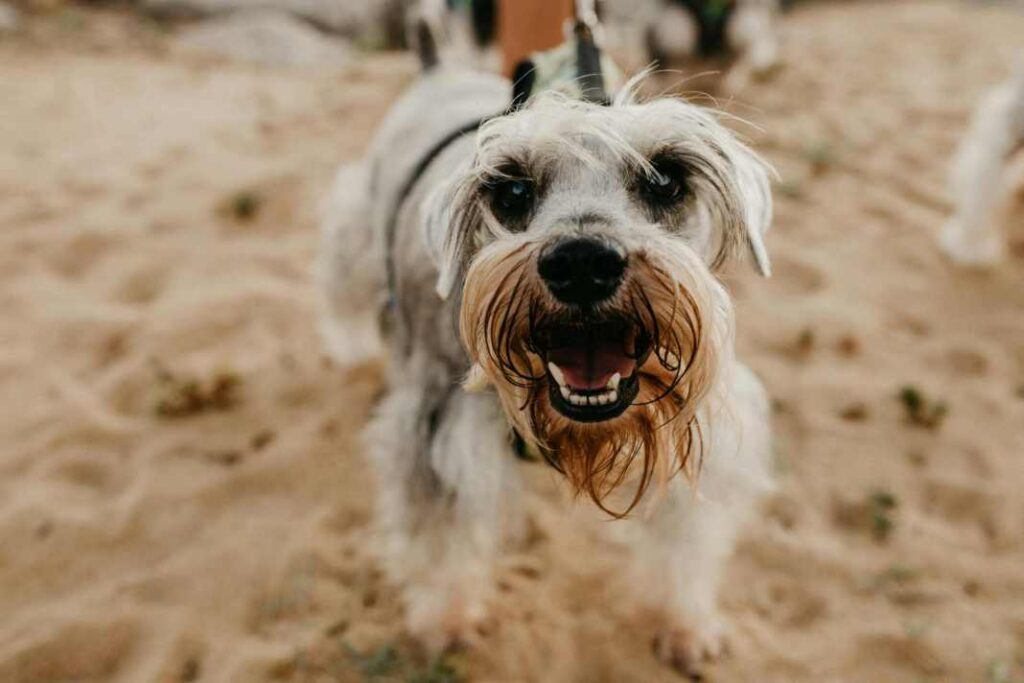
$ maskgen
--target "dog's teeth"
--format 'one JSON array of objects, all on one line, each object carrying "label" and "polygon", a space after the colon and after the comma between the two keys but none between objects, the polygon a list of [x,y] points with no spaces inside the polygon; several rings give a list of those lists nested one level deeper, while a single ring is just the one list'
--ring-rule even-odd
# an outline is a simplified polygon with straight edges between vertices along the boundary
[{"label": "dog's teeth", "polygon": [[613,390],[617,390],[621,379],[621,374],[617,372],[609,379],[606,388]]},{"label": "dog's teeth", "polygon": [[589,399],[589,404],[593,406],[594,406],[598,405],[598,397],[596,396],[590,396]]},{"label": "dog's teeth", "polygon": [[616,403],[618,400],[618,394],[616,390],[614,390],[609,393],[609,403]]},{"label": "dog's teeth", "polygon": [[563,371],[555,364],[552,362],[548,362],[548,368],[551,374],[557,382],[562,388],[566,387],[566,383]]},{"label": "dog's teeth", "polygon": [[586,405],[587,401],[586,397],[575,395],[571,395],[570,402],[576,405]]},{"label": "dog's teeth", "polygon": [[609,402],[609,395],[607,394],[603,394],[597,397],[599,405],[607,405]]},{"label": "dog's teeth", "polygon": [[560,391],[562,396],[565,400],[569,400],[571,396],[570,390],[566,386],[561,386]]}]

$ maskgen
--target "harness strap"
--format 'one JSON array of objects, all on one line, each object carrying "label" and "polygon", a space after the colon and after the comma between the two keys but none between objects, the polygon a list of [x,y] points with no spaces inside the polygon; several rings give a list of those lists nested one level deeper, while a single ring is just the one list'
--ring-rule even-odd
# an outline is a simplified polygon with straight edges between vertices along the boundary
[{"label": "harness strap", "polygon": [[413,170],[403,183],[385,228],[385,261],[388,292],[387,307],[394,307],[396,293],[397,277],[394,259],[394,245],[396,236],[398,217],[402,208],[419,181],[435,160],[451,145],[466,135],[477,130],[494,116],[488,116],[467,123],[451,132],[432,146],[419,160]]}]

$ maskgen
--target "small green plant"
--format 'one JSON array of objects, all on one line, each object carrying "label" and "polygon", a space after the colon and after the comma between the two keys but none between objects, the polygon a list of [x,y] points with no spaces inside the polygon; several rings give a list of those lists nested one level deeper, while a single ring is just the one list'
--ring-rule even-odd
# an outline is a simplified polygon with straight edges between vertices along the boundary
[{"label": "small green plant", "polygon": [[388,644],[377,648],[365,654],[361,653],[349,646],[345,646],[349,657],[355,667],[363,676],[369,680],[392,675],[398,671],[402,663],[399,654],[393,645]]},{"label": "small green plant", "polygon": [[238,192],[231,198],[230,205],[231,214],[237,220],[243,222],[247,222],[256,218],[263,204],[263,199],[258,193],[252,190],[243,190]]},{"label": "small green plant", "polygon": [[918,579],[921,575],[920,570],[904,565],[893,565],[883,572],[883,577],[888,581],[899,584],[904,584]]},{"label": "small green plant", "polygon": [[442,657],[438,657],[431,662],[425,670],[412,672],[407,679],[407,683],[458,683],[461,679],[457,671],[452,664]]},{"label": "small green plant", "polygon": [[884,490],[877,490],[869,495],[867,506],[872,534],[877,541],[884,542],[891,536],[895,526],[893,515],[898,506],[898,500],[892,493]]},{"label": "small green plant", "polygon": [[921,578],[922,572],[915,568],[899,564],[894,564],[875,575],[865,583],[865,587],[871,592],[887,592],[904,588]]},{"label": "small green plant", "polygon": [[912,385],[907,385],[900,390],[899,399],[904,408],[907,419],[911,424],[934,430],[941,426],[948,414],[948,405],[943,401],[928,399],[920,389]]},{"label": "small green plant", "polygon": [[449,657],[443,655],[432,659],[426,666],[417,665],[391,644],[386,644],[366,653],[361,652],[344,642],[343,647],[351,664],[370,683],[396,683],[400,681],[407,683],[460,683],[463,679]]}]

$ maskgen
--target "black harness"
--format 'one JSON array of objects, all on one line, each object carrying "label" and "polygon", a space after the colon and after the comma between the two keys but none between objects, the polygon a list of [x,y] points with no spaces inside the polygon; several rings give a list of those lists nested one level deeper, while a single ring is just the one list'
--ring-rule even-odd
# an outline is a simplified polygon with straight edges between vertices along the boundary
[{"label": "black harness", "polygon": [[495,117],[489,116],[469,122],[452,131],[432,146],[419,160],[401,187],[395,206],[386,225],[385,240],[385,262],[388,291],[388,308],[392,309],[395,303],[397,280],[393,251],[397,227],[398,217],[405,202],[412,193],[418,182],[437,158],[450,146],[467,134],[475,132],[486,122]]}]

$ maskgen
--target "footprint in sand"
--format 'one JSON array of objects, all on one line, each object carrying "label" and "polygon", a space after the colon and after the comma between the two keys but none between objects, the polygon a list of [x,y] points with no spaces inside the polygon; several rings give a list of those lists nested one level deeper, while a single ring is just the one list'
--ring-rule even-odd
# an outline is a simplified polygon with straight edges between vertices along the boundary
[{"label": "footprint in sand", "polygon": [[123,472],[119,471],[111,460],[110,454],[104,456],[76,455],[62,459],[53,466],[49,473],[52,477],[69,483],[76,486],[81,490],[88,491],[103,499],[107,499],[123,490],[127,484]]},{"label": "footprint in sand", "polygon": [[1019,531],[1015,518],[1015,506],[1010,505],[1006,496],[992,490],[992,485],[989,479],[960,477],[945,475],[933,475],[923,482],[925,509],[929,513],[955,525],[973,525],[977,527],[985,540],[994,548],[1000,548],[1013,543]]},{"label": "footprint in sand", "polygon": [[158,265],[146,264],[131,271],[123,277],[115,292],[115,300],[132,305],[145,306],[155,301],[163,292],[169,277],[168,269]]},{"label": "footprint in sand", "polygon": [[80,620],[50,631],[48,636],[32,637],[0,653],[0,679],[6,683],[46,683],[62,681],[101,681],[114,679],[132,656],[140,639],[140,626],[133,621],[123,619],[118,621]]}]

